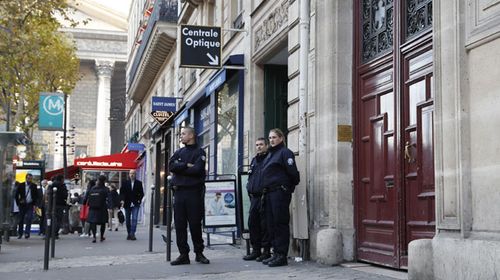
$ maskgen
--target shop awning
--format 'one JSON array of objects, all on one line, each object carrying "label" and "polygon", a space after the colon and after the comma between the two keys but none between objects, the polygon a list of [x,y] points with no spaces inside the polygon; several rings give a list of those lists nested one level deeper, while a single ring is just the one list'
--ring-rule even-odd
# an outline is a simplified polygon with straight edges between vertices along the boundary
[{"label": "shop awning", "polygon": [[[59,168],[61,169],[56,169],[45,173],[44,175],[44,179],[50,180],[52,178],[57,175],[63,175],[64,171],[64,168]],[[67,172],[68,178],[66,179],[74,178],[75,176],[75,174],[79,173],[80,170],[79,167],[78,167],[74,165],[71,165],[67,167]]]},{"label": "shop awning", "polygon": [[120,153],[103,156],[95,157],[80,158],[74,160],[74,165],[84,170],[128,170],[137,168],[137,162],[135,161],[139,154],[135,151],[130,151],[125,153]]}]

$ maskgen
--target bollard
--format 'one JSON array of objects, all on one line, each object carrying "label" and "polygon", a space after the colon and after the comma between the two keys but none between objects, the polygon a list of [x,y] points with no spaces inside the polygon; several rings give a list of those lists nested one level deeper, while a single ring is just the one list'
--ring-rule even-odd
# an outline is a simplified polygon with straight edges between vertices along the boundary
[{"label": "bollard", "polygon": [[52,189],[52,211],[51,215],[52,219],[51,234],[50,233],[51,241],[51,258],[54,258],[55,256],[55,247],[56,231],[56,227],[58,220],[57,222],[56,215],[56,198],[57,188],[55,187],[53,188]]},{"label": "bollard", "polygon": [[47,212],[45,216],[46,220],[45,230],[45,234],[44,261],[44,270],[48,270],[49,268],[49,262],[50,240],[50,234],[52,223],[52,218],[50,214],[49,209],[52,209],[52,202],[53,204],[51,189],[49,186],[46,190],[48,198],[48,202],[45,208]]},{"label": "bollard", "polygon": [[149,252],[152,252],[153,250],[153,232],[154,214],[154,195],[155,187],[153,184],[151,187],[151,198],[150,205],[151,203],[150,212],[149,231]]}]

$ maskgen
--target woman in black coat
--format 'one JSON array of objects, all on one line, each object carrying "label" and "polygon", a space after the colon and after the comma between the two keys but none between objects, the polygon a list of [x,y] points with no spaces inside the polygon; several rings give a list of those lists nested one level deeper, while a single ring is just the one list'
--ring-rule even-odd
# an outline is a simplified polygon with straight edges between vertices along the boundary
[{"label": "woman in black coat", "polygon": [[87,198],[89,206],[89,212],[87,220],[90,224],[90,229],[92,233],[93,237],[93,243],[97,242],[96,241],[96,237],[97,225],[100,225],[100,240],[101,242],[105,240],[104,234],[106,227],[106,222],[108,221],[107,200],[108,195],[109,191],[105,184],[107,177],[101,174],[98,179],[97,185],[90,190],[87,195]]},{"label": "woman in black coat", "polygon": [[291,197],[296,185],[300,182],[300,175],[295,162],[295,157],[292,151],[285,147],[285,137],[282,131],[276,128],[269,131],[269,142],[271,147],[268,150],[268,154],[263,162],[262,177],[261,183],[264,188],[265,198],[265,209],[267,228],[274,252],[273,256],[262,261],[270,267],[274,267],[287,265],[287,255],[289,247],[290,234],[289,223],[290,219],[289,208]]}]

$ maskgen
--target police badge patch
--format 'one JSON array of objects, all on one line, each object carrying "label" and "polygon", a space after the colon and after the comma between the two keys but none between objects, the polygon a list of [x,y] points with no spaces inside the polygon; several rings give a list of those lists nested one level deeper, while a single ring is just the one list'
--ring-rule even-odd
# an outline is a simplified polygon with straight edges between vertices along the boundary
[{"label": "police badge patch", "polygon": [[287,161],[288,165],[291,165],[289,166],[293,165],[294,161],[292,158],[289,158]]}]

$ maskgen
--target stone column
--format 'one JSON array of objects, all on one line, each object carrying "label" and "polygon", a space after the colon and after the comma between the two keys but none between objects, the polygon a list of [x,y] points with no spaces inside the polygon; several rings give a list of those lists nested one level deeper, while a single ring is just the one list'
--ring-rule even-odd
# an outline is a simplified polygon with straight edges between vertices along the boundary
[{"label": "stone column", "polygon": [[352,144],[346,140],[338,141],[338,125],[348,126],[352,124],[351,116],[352,90],[352,14],[353,5],[352,1],[336,0],[317,0],[316,5],[316,17],[315,24],[316,30],[310,30],[315,33],[316,57],[316,95],[315,114],[316,118],[315,129],[317,133],[315,139],[315,147],[316,157],[314,161],[314,186],[311,193],[312,205],[314,205],[314,221],[316,238],[312,245],[312,254],[316,253],[316,258],[319,262],[332,265],[354,258],[354,237],[352,189]]},{"label": "stone column", "polygon": [[110,113],[111,85],[111,78],[114,66],[114,61],[106,61],[96,60],[96,71],[98,79],[98,92],[97,103],[96,126],[96,131],[95,156],[106,155],[110,154],[110,123],[109,119]]}]

